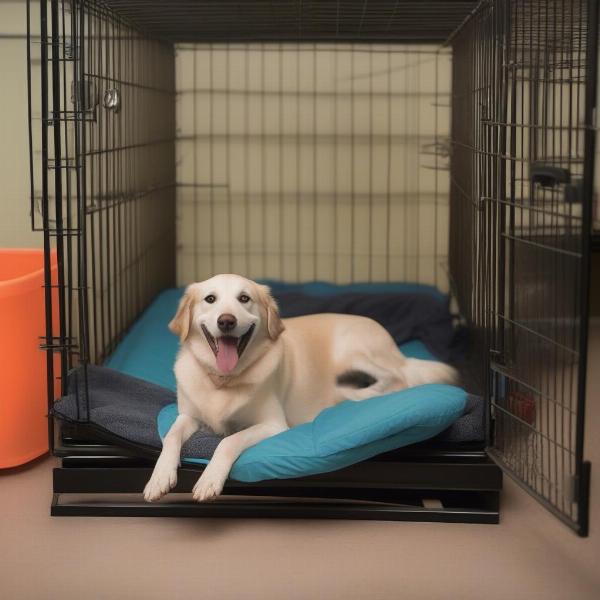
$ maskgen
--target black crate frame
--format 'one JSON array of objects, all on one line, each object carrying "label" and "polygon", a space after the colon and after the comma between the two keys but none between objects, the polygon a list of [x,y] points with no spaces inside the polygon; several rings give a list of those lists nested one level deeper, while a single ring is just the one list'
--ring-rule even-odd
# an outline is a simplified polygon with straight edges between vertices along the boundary
[{"label": "black crate frame", "polygon": [[[487,453],[480,448],[423,450],[391,453],[391,460],[372,459],[363,465],[384,464],[369,486],[377,490],[376,502],[349,510],[341,500],[363,501],[333,474],[300,482],[226,486],[230,494],[289,494],[282,489],[304,490],[303,496],[318,497],[328,479],[341,502],[304,509],[299,505],[269,504],[273,515],[497,522],[501,476],[489,456],[565,523],[584,536],[588,529],[589,464],[583,460],[583,439],[592,209],[597,26],[597,4],[592,0],[579,0],[579,53],[584,39],[582,123],[576,129],[583,135],[580,186],[571,185],[568,155],[556,161],[533,160],[534,154],[517,158],[514,152],[515,131],[520,125],[514,112],[515,82],[507,57],[518,46],[513,27],[543,9],[544,3],[533,0],[520,4],[510,0],[484,0],[478,3],[446,3],[460,24],[451,32],[433,28],[419,34],[418,41],[442,41],[459,52],[463,43],[473,55],[462,65],[472,70],[461,74],[455,61],[454,84],[468,78],[472,98],[463,119],[456,111],[452,135],[450,276],[454,294],[474,339],[473,379],[489,400]],[[136,161],[137,150],[146,148],[153,166],[174,154],[174,118],[166,101],[160,106],[168,124],[156,139],[140,138],[139,122],[154,122],[152,95],[169,98],[175,88],[166,73],[172,62],[168,43],[138,33],[145,30],[172,40],[177,26],[166,32],[152,32],[153,16],[145,22],[142,3],[39,1],[41,78],[41,178],[39,198],[35,184],[34,144],[31,140],[32,224],[36,228],[36,212],[41,213],[45,254],[47,323],[44,347],[47,352],[49,414],[52,410],[55,376],[64,383],[70,367],[103,361],[155,292],[172,284],[174,272],[174,174],[168,169],[147,186]],[[507,449],[514,440],[506,431],[528,425],[538,436],[544,432],[525,421],[505,391],[524,384],[515,365],[515,331],[520,325],[511,315],[519,303],[515,298],[515,243],[533,243],[515,235],[515,210],[523,211],[515,194],[515,162],[527,164],[531,196],[554,211],[556,194],[570,194],[582,207],[578,229],[573,233],[573,214],[559,216],[570,220],[568,234],[556,225],[557,240],[576,247],[558,249],[577,254],[580,288],[573,301],[576,333],[577,389],[568,402],[575,401],[575,435],[568,449],[573,458],[572,499],[570,509],[538,488],[508,459]],[[149,449],[127,450],[124,440],[100,442],[104,434],[90,428],[84,407],[79,432],[48,418],[52,451],[63,458],[63,467],[56,472],[52,514],[151,514],[235,516],[265,516],[265,510],[254,501],[224,507],[166,504],[129,508],[110,501],[103,509],[93,504],[61,504],[59,494],[74,492],[139,492],[148,470]],[[475,461],[458,510],[403,507],[396,491],[399,471],[412,464],[429,465],[430,486],[413,479],[403,485],[422,498],[432,489],[452,491],[451,468],[464,466],[464,461]],[[302,22],[302,8],[292,21],[278,21],[293,28],[293,35],[272,23],[270,31],[240,27],[232,41],[341,41],[364,42],[390,40],[377,31],[363,32],[366,1],[357,28],[338,35],[317,28],[318,18]],[[89,125],[102,117],[97,105],[118,112],[120,97],[111,87],[100,101],[93,79],[130,85],[137,90],[138,125],[125,144],[106,115],[100,128],[105,131],[96,148]],[[117,252],[126,236],[139,234],[135,227],[127,233],[121,231],[122,217],[137,200],[156,197],[159,237],[125,257]],[[121,78],[122,58],[112,55],[112,69],[102,51],[114,43],[131,47],[131,71]],[[141,180],[128,189],[118,153],[130,152]],[[28,71],[30,86],[30,123],[34,124],[31,92],[32,12],[28,1]],[[152,281],[144,270],[144,251],[159,257],[159,276]],[[51,239],[56,239],[58,283],[50,280]],[[201,41],[224,41],[221,28],[201,32]],[[127,286],[115,284],[109,269],[120,275],[128,262]],[[189,491],[196,469],[186,469],[180,491]],[[152,81],[152,67],[162,68],[167,86]],[[67,75],[73,76],[72,110],[67,110]],[[456,192],[461,169],[470,189]],[[485,473],[492,473],[489,486],[484,489],[476,481]],[[85,376],[80,392],[85,408],[88,393]],[[406,31],[393,41],[416,41]],[[468,151],[462,165],[458,163],[461,144]],[[110,313],[121,299],[127,311]],[[129,81],[139,65],[142,80]],[[98,474],[98,486],[89,485],[89,475]],[[553,121],[533,125],[550,131]],[[58,305],[58,328],[53,321],[54,306]],[[391,511],[377,503],[383,500],[395,506]],[[396,10],[385,16],[388,30]],[[58,375],[55,370],[54,354],[60,355]],[[553,0],[554,18],[558,15],[556,7],[564,2]],[[421,25],[432,17],[424,10]],[[461,127],[469,142],[460,142]],[[342,3],[352,13],[355,3]],[[139,208],[128,216],[140,218]],[[149,2],[155,12],[161,4]]]}]

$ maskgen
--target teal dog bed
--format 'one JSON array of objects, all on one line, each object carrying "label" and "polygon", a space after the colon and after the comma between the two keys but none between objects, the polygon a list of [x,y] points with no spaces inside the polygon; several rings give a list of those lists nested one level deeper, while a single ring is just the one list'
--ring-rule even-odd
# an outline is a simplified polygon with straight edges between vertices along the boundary
[{"label": "teal dog bed", "polygon": [[[480,441],[483,428],[482,405],[479,399],[456,387],[444,385],[427,385],[359,402],[347,401],[325,410],[312,422],[298,426],[261,442],[243,453],[233,466],[231,477],[239,481],[252,482],[276,478],[290,478],[332,471],[386,452],[435,437],[441,441],[460,442]],[[72,372],[69,382],[69,393],[54,405],[54,413],[61,418],[75,421],[88,419],[98,432],[141,448],[160,450],[161,442],[177,416],[176,389],[173,367],[179,341],[166,327],[175,312],[182,293],[180,288],[161,293],[133,326],[103,367],[87,367],[89,407],[81,402],[82,370]],[[347,312],[366,315],[376,319],[390,331],[403,353],[415,358],[436,359],[433,346],[444,351],[449,344],[452,328],[446,297],[428,286],[400,284],[354,284],[346,286],[318,283],[292,285],[269,281],[280,304],[283,316],[295,316],[299,311],[332,312]],[[210,431],[198,431],[182,448],[182,461],[192,464],[207,464],[221,438]]]},{"label": "teal dog bed", "polygon": [[[336,470],[392,450],[428,439],[440,433],[457,420],[464,413],[468,395],[461,389],[453,386],[429,384],[358,402],[347,401],[323,411],[311,422],[297,426],[262,441],[244,452],[234,464],[230,474],[230,478],[244,482],[257,482],[262,480],[291,478],[312,475]],[[162,409],[158,416],[158,428],[160,436],[164,438],[177,416],[177,404],[170,404]],[[184,462],[207,464],[210,459],[184,456]]]},{"label": "teal dog bed", "polygon": [[[409,357],[448,361],[456,358],[445,351],[452,341],[453,328],[451,318],[447,308],[448,298],[432,287],[424,285],[399,283],[337,285],[320,282],[300,284],[284,284],[274,281],[267,281],[277,298],[283,318],[314,312],[331,312],[361,314],[376,319],[392,334],[401,350]],[[176,390],[173,366],[179,343],[179,339],[168,330],[167,325],[174,315],[184,290],[180,288],[166,290],[159,295],[134,324],[103,366]],[[391,330],[399,321],[403,325],[395,335]],[[430,348],[419,338],[424,338],[432,343]]]}]

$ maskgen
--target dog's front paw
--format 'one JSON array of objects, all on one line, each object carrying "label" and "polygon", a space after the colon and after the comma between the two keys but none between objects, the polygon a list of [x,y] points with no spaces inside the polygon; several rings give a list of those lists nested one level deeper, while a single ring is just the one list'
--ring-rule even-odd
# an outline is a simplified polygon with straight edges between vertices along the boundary
[{"label": "dog's front paw", "polygon": [[193,488],[193,499],[199,502],[212,500],[220,495],[227,478],[227,473],[222,473],[217,470],[207,467]]},{"label": "dog's front paw", "polygon": [[154,470],[150,479],[146,485],[143,493],[145,501],[150,502],[158,500],[170,491],[177,483],[177,469],[167,466],[161,465],[157,465]]}]

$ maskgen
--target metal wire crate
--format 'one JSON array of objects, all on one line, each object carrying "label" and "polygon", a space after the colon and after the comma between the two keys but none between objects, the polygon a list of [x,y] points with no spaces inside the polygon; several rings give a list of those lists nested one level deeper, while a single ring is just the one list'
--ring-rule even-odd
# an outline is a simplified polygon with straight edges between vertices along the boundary
[{"label": "metal wire crate", "polygon": [[[593,102],[596,54],[595,30],[598,16],[595,3],[527,0],[523,2],[485,2],[454,40],[454,105],[451,201],[452,226],[458,229],[467,222],[467,236],[451,235],[451,272],[460,278],[456,288],[461,306],[471,315],[478,351],[487,355],[480,377],[489,385],[491,417],[489,452],[502,467],[561,519],[585,531],[590,465],[583,462],[583,429],[587,348],[588,279],[592,218]],[[471,271],[459,268],[474,250]]]},{"label": "metal wire crate", "polygon": [[[562,520],[582,534],[586,534],[589,465],[582,460],[592,206],[598,10],[593,0],[367,1],[197,2],[43,0],[28,4],[32,193],[32,225],[43,230],[46,252],[55,243],[59,259],[59,323],[47,322],[49,409],[53,403],[52,382],[77,364],[101,363],[158,291],[224,270],[288,280],[373,281],[408,280],[429,283],[450,292],[471,332],[471,385],[489,400],[487,453]],[[58,453],[89,452],[76,430],[56,438],[49,422]],[[53,373],[52,354],[61,355],[61,373]]]}]

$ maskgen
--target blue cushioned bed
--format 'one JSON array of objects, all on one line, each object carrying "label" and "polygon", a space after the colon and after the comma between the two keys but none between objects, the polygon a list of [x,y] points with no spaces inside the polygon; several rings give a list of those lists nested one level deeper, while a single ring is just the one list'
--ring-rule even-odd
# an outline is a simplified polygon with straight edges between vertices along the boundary
[{"label": "blue cushioned bed", "polygon": [[[273,478],[295,477],[334,470],[391,450],[433,438],[442,442],[482,442],[484,428],[482,400],[454,386],[427,385],[357,403],[348,401],[324,411],[313,421],[268,439],[247,450],[234,465],[231,477],[241,481],[257,481]],[[90,390],[90,421],[100,430],[142,447],[157,449],[177,414],[173,366],[179,341],[166,326],[175,313],[183,289],[170,289],[161,293],[136,322],[103,367],[88,367],[88,386]],[[334,312],[366,315],[380,322],[390,333],[406,356],[428,359],[438,359],[458,364],[464,354],[465,339],[461,330],[456,328],[448,308],[448,298],[433,287],[409,284],[365,284],[337,285],[326,283],[290,284],[268,281],[277,300],[283,317],[322,312]],[[220,438],[209,431],[199,431],[182,448],[182,461],[204,463],[209,460]],[[54,411],[57,416],[74,421],[81,419],[80,371],[71,373],[68,394],[56,403]]]},{"label": "blue cushioned bed", "polygon": [[[169,331],[167,325],[174,315],[184,290],[178,288],[163,291],[136,322],[114,352],[105,363],[105,366],[174,390],[176,389],[173,365],[179,342],[178,338]],[[395,295],[404,296],[409,293],[418,303],[418,296],[423,295],[428,303],[439,311],[438,320],[449,319],[442,323],[443,328],[452,332],[450,316],[445,307],[446,298],[434,288],[422,285],[423,292],[415,293],[416,285],[398,284],[369,284],[375,289],[369,292],[358,291],[368,286],[359,284],[340,286],[322,283],[306,284],[280,284],[268,282],[279,303],[282,316],[289,317],[319,312],[349,312],[347,298],[358,298],[352,313],[373,316],[385,309],[390,297],[393,303]],[[442,359],[449,360],[449,356],[444,352],[433,354],[421,339],[410,339],[410,329],[405,326],[406,331],[394,336],[400,348],[407,356],[434,360],[437,354],[445,354]],[[379,319],[385,327],[388,322],[393,322],[394,314],[388,314]],[[372,298],[373,307],[363,307],[359,302]],[[347,302],[340,307],[338,296],[345,296]],[[434,342],[434,348],[448,343],[444,340]],[[448,332],[444,331],[442,335],[448,337]],[[406,314],[401,318],[406,323]],[[310,310],[314,303],[316,310]]]}]

